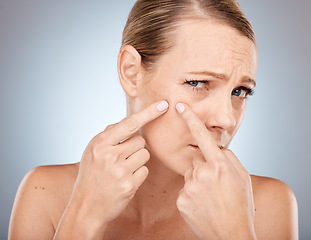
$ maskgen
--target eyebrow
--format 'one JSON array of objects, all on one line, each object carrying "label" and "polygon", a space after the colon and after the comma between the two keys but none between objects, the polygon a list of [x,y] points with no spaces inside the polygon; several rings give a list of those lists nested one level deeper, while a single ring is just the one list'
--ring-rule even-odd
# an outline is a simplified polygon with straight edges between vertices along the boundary
[{"label": "eyebrow", "polygon": [[[187,74],[199,75],[203,75],[212,76],[221,80],[225,80],[224,81],[229,79],[229,77],[225,74],[218,73],[209,71],[201,71],[197,72],[187,72]],[[242,78],[242,82],[249,82],[255,86],[256,86],[256,83],[255,79],[253,79],[247,76],[245,76]]]}]

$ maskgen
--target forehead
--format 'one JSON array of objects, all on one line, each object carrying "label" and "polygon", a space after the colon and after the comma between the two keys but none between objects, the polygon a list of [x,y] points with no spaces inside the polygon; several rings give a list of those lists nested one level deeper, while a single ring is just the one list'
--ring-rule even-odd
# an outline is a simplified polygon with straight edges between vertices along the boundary
[{"label": "forehead", "polygon": [[255,78],[257,66],[257,49],[253,42],[235,29],[229,26],[210,20],[195,20],[182,22],[175,33],[175,44],[170,53],[175,60],[175,65],[178,61],[179,66],[181,66],[186,70],[193,71],[194,69],[199,71],[210,70],[217,72],[228,74],[238,68],[245,74],[250,77]]}]

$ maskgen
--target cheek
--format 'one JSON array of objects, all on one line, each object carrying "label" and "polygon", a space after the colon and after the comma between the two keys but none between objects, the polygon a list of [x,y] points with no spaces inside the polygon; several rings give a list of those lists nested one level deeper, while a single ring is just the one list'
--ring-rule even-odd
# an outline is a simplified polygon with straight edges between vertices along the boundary
[{"label": "cheek", "polygon": [[236,105],[233,105],[234,113],[235,118],[237,122],[237,128],[239,128],[243,120],[246,110],[246,106],[247,100],[237,100],[236,103]]},{"label": "cheek", "polygon": [[149,89],[142,92],[142,93],[138,95],[137,100],[141,109],[139,110],[141,110],[147,107],[153,103],[158,102],[156,101],[166,100],[165,97],[160,94],[159,91],[155,91],[154,89]]},{"label": "cheek", "polygon": [[141,130],[141,134],[146,141],[146,147],[150,153],[153,160],[157,159],[161,162],[167,167],[177,173],[182,175],[191,165],[191,160],[193,156],[187,147],[191,140],[191,136],[190,132],[184,122],[179,115],[175,109],[174,102],[169,101],[170,107],[167,113],[155,120],[144,126]]},{"label": "cheek", "polygon": [[176,102],[174,101],[167,100],[169,104],[169,108],[167,112],[158,118],[149,123],[143,127],[143,131],[145,135],[151,136],[159,138],[164,138],[169,139],[173,137],[178,137],[178,136],[183,134],[186,125],[182,118],[180,117],[175,108]]},{"label": "cheek", "polygon": [[234,134],[234,136],[236,132],[237,132],[241,125],[244,118],[245,113],[246,109],[247,108],[245,108],[241,109],[242,110],[236,112],[236,116],[237,122]]},{"label": "cheek", "polygon": [[[190,134],[187,125],[178,113],[175,107],[178,102],[182,102],[191,105],[191,100],[182,87],[174,82],[168,83],[167,82],[155,81],[155,79],[151,79],[142,89],[138,98],[141,108],[144,108],[157,101],[166,100],[169,104],[169,108],[167,112],[158,118],[149,123],[143,127],[141,133],[146,140],[150,142],[155,141],[153,142],[159,141],[158,144],[164,141],[176,145],[176,138],[180,139],[186,134]],[[158,79],[164,79],[163,77]]]},{"label": "cheek", "polygon": [[176,111],[175,106],[178,101],[173,101],[168,100],[169,104],[169,110],[165,114],[144,126],[140,133],[145,139],[148,146],[154,152],[162,151],[168,154],[175,154],[182,147],[191,140],[191,135],[187,125],[181,117]]},{"label": "cheek", "polygon": [[160,80],[154,79],[156,78],[152,78],[150,79],[145,79],[145,83],[138,88],[138,92],[137,99],[139,102],[142,108],[144,108],[155,102],[159,101],[166,100],[168,101],[171,95],[170,87],[166,85]]},{"label": "cheek", "polygon": [[245,112],[247,100],[245,99],[241,99],[236,97],[232,97],[232,105],[234,110],[235,108],[235,111],[241,112]]}]

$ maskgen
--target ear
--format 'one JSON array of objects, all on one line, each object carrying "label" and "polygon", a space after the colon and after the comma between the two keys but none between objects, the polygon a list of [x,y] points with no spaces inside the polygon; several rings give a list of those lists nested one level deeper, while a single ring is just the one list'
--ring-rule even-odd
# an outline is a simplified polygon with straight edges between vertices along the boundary
[{"label": "ear", "polygon": [[136,97],[137,95],[137,81],[138,75],[141,69],[141,57],[137,50],[132,46],[128,45],[122,47],[119,53],[118,58],[118,73],[121,85],[128,96],[132,97]]}]

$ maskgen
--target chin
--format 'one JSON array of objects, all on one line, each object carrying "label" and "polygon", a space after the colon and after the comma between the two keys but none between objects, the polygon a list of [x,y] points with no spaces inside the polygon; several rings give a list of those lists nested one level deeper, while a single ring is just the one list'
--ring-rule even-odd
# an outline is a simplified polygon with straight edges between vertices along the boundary
[{"label": "chin", "polygon": [[146,147],[150,153],[151,157],[150,158],[150,162],[149,166],[153,169],[148,169],[151,171],[154,169],[159,169],[155,171],[163,172],[166,171],[183,176],[184,176],[188,169],[193,167],[192,161],[196,157],[202,158],[202,153],[194,150],[189,147],[184,147],[180,149],[172,149],[168,143],[166,146],[159,146],[159,144],[155,144],[154,147],[151,143],[151,145],[146,145]]},{"label": "chin", "polygon": [[140,133],[146,141],[146,147],[150,154],[150,160],[148,165],[152,168],[148,169],[153,172],[153,168],[157,172],[166,171],[169,173],[176,174],[184,176],[185,172],[192,167],[192,160],[198,153],[192,149],[188,144],[192,139],[188,132],[184,130],[183,125],[178,123],[179,118],[174,117],[173,113],[169,113],[172,115],[166,115],[159,119],[157,119],[151,123],[143,127]]}]

